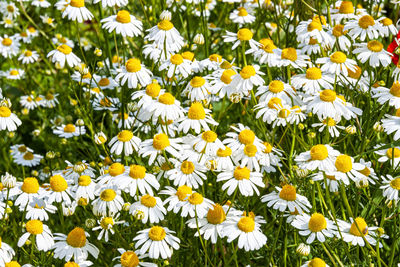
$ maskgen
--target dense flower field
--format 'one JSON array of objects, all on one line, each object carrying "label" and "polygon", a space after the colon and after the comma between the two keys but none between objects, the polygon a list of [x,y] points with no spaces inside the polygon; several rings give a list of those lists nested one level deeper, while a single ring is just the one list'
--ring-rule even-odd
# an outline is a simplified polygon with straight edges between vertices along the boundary
[{"label": "dense flower field", "polygon": [[329,0],[58,0],[0,0],[0,267],[39,266],[85,267],[90,266],[315,266],[396,266],[400,261],[400,209],[398,204],[400,187],[400,38],[397,25],[400,1],[376,0],[333,1]]}]

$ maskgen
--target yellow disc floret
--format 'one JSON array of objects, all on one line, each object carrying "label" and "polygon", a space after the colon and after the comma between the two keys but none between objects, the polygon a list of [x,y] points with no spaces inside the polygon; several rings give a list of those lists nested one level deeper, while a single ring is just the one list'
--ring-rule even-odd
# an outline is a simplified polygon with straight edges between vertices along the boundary
[{"label": "yellow disc floret", "polygon": [[322,214],[318,213],[313,213],[309,221],[308,226],[309,230],[313,232],[319,232],[327,228],[327,222],[325,218]]}]

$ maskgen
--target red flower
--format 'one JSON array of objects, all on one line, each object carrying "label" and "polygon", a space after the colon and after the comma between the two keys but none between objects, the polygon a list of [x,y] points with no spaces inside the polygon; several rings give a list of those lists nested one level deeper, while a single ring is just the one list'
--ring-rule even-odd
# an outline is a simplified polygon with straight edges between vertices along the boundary
[{"label": "red flower", "polygon": [[393,54],[392,57],[392,61],[396,66],[398,63],[399,59],[399,55],[395,53],[395,52],[399,45],[397,40],[399,40],[400,38],[400,32],[399,32],[393,41],[389,45],[387,49],[387,51]]}]

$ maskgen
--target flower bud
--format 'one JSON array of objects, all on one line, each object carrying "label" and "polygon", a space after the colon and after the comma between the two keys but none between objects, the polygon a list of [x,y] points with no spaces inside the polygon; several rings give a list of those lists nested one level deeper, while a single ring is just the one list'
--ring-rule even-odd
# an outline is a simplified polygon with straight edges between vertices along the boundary
[{"label": "flower bud", "polygon": [[373,127],[374,130],[378,132],[383,132],[384,129],[381,123],[380,122],[376,122]]},{"label": "flower bud", "polygon": [[54,151],[48,151],[46,154],[46,158],[49,159],[54,159],[55,157],[56,156]]},{"label": "flower bud", "polygon": [[355,126],[354,125],[350,125],[345,128],[346,133],[351,134],[351,135],[355,134],[357,130]]},{"label": "flower bud", "polygon": [[234,93],[229,96],[229,100],[234,103],[238,103],[240,102],[242,97],[241,94],[237,93]]},{"label": "flower bud", "polygon": [[94,227],[95,227],[96,224],[96,220],[91,218],[87,219],[85,221],[85,226],[90,229]]},{"label": "flower bud", "polygon": [[166,20],[170,21],[172,19],[172,15],[170,11],[166,10],[163,10],[160,15],[160,20]]},{"label": "flower bud", "polygon": [[360,189],[365,188],[369,186],[369,182],[367,178],[365,177],[361,178],[356,181],[356,187]]},{"label": "flower bud", "polygon": [[306,244],[302,243],[300,243],[296,250],[297,253],[303,256],[308,256],[310,252],[310,246]]},{"label": "flower bud", "polygon": [[1,176],[1,182],[4,187],[10,189],[15,187],[16,185],[16,177],[15,177],[7,172],[5,174]]},{"label": "flower bud", "polygon": [[193,40],[195,44],[199,45],[203,45],[205,42],[204,37],[202,33],[199,33],[195,35],[194,40]]},{"label": "flower bud", "polygon": [[300,130],[304,130],[305,127],[304,124],[300,123],[298,125],[298,129]]},{"label": "flower bud", "polygon": [[314,132],[310,132],[306,135],[311,139],[312,139],[316,137],[316,133]]},{"label": "flower bud", "polygon": [[77,119],[76,124],[78,126],[84,126],[85,124],[83,120],[81,119]]},{"label": "flower bud", "polygon": [[96,48],[94,52],[95,55],[99,57],[102,56],[102,50],[98,48]]},{"label": "flower bud", "polygon": [[105,134],[103,132],[99,132],[95,134],[94,139],[95,137],[95,142],[97,145],[101,145],[107,142],[107,138]]}]

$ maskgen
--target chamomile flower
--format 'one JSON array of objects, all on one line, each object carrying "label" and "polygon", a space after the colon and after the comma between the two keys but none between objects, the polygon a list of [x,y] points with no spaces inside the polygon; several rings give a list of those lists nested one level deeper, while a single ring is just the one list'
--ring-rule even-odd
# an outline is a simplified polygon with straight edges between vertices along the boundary
[{"label": "chamomile flower", "polygon": [[352,2],[350,1],[342,1],[341,0],[340,5],[337,9],[336,7],[331,10],[332,14],[331,16],[333,20],[339,22],[343,19],[354,19],[356,18],[354,6]]},{"label": "chamomile flower", "polygon": [[351,46],[351,42],[347,36],[346,35],[347,31],[344,30],[344,25],[342,24],[337,24],[332,28],[331,33],[335,38],[334,42],[332,45],[336,44],[338,45],[340,50],[345,51],[347,52]]},{"label": "chamomile flower", "polygon": [[383,87],[372,88],[371,92],[373,98],[377,98],[378,102],[383,105],[387,102],[390,106],[394,106],[396,109],[400,109],[400,83],[399,81],[395,81],[390,88],[390,89]]},{"label": "chamomile flower", "polygon": [[122,255],[113,259],[113,261],[118,260],[120,261],[120,264],[117,264],[113,266],[116,267],[123,267],[133,265],[133,266],[150,267],[157,267],[157,264],[148,262],[143,262],[142,259],[148,257],[148,254],[141,254],[139,250],[134,251],[126,250],[122,248],[118,248],[117,250]]},{"label": "chamomile flower", "polygon": [[80,198],[84,198],[90,201],[91,200],[95,199],[96,182],[92,181],[92,177],[88,175],[82,174],[76,180],[75,184],[71,187],[71,191],[74,192],[75,200],[79,200]]},{"label": "chamomile flower", "polygon": [[229,170],[233,170],[234,168],[233,160],[231,158],[232,154],[232,150],[228,146],[224,146],[224,148],[219,148],[216,152],[213,158],[216,164],[216,171],[222,171]]},{"label": "chamomile flower", "polygon": [[283,100],[287,103],[291,103],[291,98],[295,97],[295,93],[290,85],[278,80],[273,80],[266,86],[262,86],[258,87],[256,94],[256,96],[260,96],[259,102],[266,102],[268,103],[273,97],[282,99]]},{"label": "chamomile flower", "polygon": [[80,23],[87,20],[91,20],[93,18],[93,14],[85,7],[85,0],[71,0],[62,13],[63,18],[67,17],[69,20],[76,21]]},{"label": "chamomile flower", "polygon": [[180,74],[181,75],[185,78],[187,78],[192,71],[191,63],[192,62],[188,60],[183,58],[181,54],[172,54],[169,59],[165,60],[161,65],[160,64],[159,71],[167,70],[167,77],[170,78],[177,76]]},{"label": "chamomile flower", "polygon": [[184,113],[179,101],[171,94],[169,93],[165,93],[163,94],[158,96],[157,102],[153,103],[153,104],[150,108],[149,112],[152,112],[152,114],[155,118],[159,118],[164,121],[172,120],[173,121],[177,120],[183,117]]},{"label": "chamomile flower", "polygon": [[105,76],[93,75],[93,79],[91,85],[91,86],[100,88],[99,89],[99,90],[112,89],[113,89],[118,86],[118,83],[111,77]]},{"label": "chamomile flower", "polygon": [[145,40],[152,41],[155,46],[162,48],[160,49],[165,50],[170,53],[178,52],[182,48],[184,44],[184,40],[183,38],[174,26],[172,22],[166,19],[160,21],[157,25],[145,31],[150,32],[145,36]]},{"label": "chamomile flower", "polygon": [[191,79],[184,91],[181,93],[184,95],[188,95],[188,98],[190,98],[191,102],[197,101],[201,101],[209,98],[209,94],[211,94],[211,87],[207,80],[204,78],[200,76],[195,76],[195,77]]},{"label": "chamomile flower", "polygon": [[29,151],[28,151],[23,154],[21,154],[15,157],[14,160],[15,163],[22,166],[27,166],[31,167],[35,166],[40,165],[40,162],[43,157],[43,156],[39,154],[35,154]]},{"label": "chamomile flower", "polygon": [[63,138],[70,138],[75,136],[84,135],[86,132],[86,130],[84,126],[76,126],[73,124],[63,124],[60,126],[58,126],[53,129],[53,133]]},{"label": "chamomile flower", "polygon": [[232,195],[237,189],[243,196],[253,196],[255,192],[259,196],[259,191],[257,187],[265,188],[263,180],[263,175],[258,172],[251,172],[251,170],[246,167],[241,168],[240,166],[236,166],[234,170],[226,170],[221,173],[217,177],[217,182],[226,181],[222,186],[222,190],[228,189],[227,192],[228,195]]},{"label": "chamomile flower", "polygon": [[334,171],[335,169],[334,163],[337,156],[340,155],[340,152],[332,148],[331,146],[322,144],[318,144],[313,146],[309,151],[301,153],[295,158],[296,163],[299,165],[300,169],[306,169],[312,171],[317,169],[325,171]]},{"label": "chamomile flower", "polygon": [[7,263],[10,262],[15,255],[15,252],[13,248],[2,240],[0,239],[0,264],[4,265],[3,266]]},{"label": "chamomile flower", "polygon": [[[66,63],[67,63],[69,67],[74,67],[78,65],[81,61],[79,57],[78,57],[72,52],[72,48],[65,44],[63,44],[58,46],[55,50],[50,51],[47,55],[47,57],[51,57],[52,62],[59,64],[61,68],[64,68],[65,64]],[[84,1],[82,0],[75,0],[78,1]]]},{"label": "chamomile flower", "polygon": [[115,30],[116,34],[121,34],[122,36],[135,37],[140,35],[142,31],[142,26],[143,28],[142,22],[138,20],[126,10],[120,10],[117,14],[101,20],[101,23],[103,23],[102,27],[110,32]]},{"label": "chamomile flower", "polygon": [[180,161],[174,159],[170,159],[171,163],[174,164],[174,168],[166,172],[166,176],[173,181],[175,186],[187,185],[192,188],[196,189],[200,186],[203,185],[203,181],[207,178],[205,173],[207,170],[206,168],[197,162],[192,161],[188,160]]},{"label": "chamomile flower", "polygon": [[280,158],[283,155],[281,150],[278,149],[268,142],[264,142],[263,145],[264,147],[262,151],[263,155],[264,156],[260,158],[259,163],[261,167],[261,172],[268,172],[266,173],[274,172],[276,171],[275,167],[281,167]]},{"label": "chamomile flower", "polygon": [[143,157],[150,156],[149,161],[150,166],[159,154],[161,154],[165,151],[178,158],[182,155],[178,152],[181,148],[181,138],[171,139],[164,133],[160,133],[158,134],[154,135],[153,139],[148,139],[142,142],[140,147],[139,154]]},{"label": "chamomile flower", "polygon": [[189,196],[187,197],[187,201],[184,202],[180,202],[179,205],[182,205],[182,209],[181,216],[186,218],[188,214],[191,218],[197,217],[200,218],[204,217],[207,213],[208,209],[213,207],[212,206],[214,205],[213,201],[210,200],[204,197],[199,193],[198,192],[194,192]]},{"label": "chamomile flower", "polygon": [[54,233],[54,240],[56,241],[54,245],[54,258],[62,259],[69,262],[72,258],[76,261],[88,258],[89,253],[95,258],[97,258],[99,254],[99,249],[88,241],[87,238],[89,235],[82,227],[76,227],[66,235],[61,233]]},{"label": "chamomile flower", "polygon": [[347,181],[349,177],[352,181],[356,182],[361,179],[365,177],[360,171],[364,170],[365,166],[359,163],[354,162],[353,158],[345,154],[340,154],[342,155],[337,156],[335,162],[335,166],[336,170],[334,172],[330,172],[329,174],[335,176],[338,180],[342,180],[345,184],[349,184],[348,183]]},{"label": "chamomile flower", "polygon": [[10,108],[6,106],[0,106],[0,131],[6,130],[12,132],[10,131],[15,131],[19,125],[20,126],[22,124],[21,120],[13,113],[12,112]]},{"label": "chamomile flower", "polygon": [[382,186],[380,186],[380,189],[383,189],[383,196],[387,198],[389,200],[394,200],[396,203],[399,199],[400,182],[400,178],[398,177],[395,178],[388,174],[388,175],[380,177],[382,178]]},{"label": "chamomile flower", "polygon": [[14,205],[18,207],[26,209],[25,208],[26,206],[34,200],[32,199],[39,197],[43,192],[41,187],[40,189],[39,183],[37,179],[33,177],[26,177],[23,182],[18,182],[16,188],[11,195],[11,196],[16,198],[15,199]]},{"label": "chamomile flower", "polygon": [[132,196],[137,195],[139,191],[141,195],[148,194],[153,195],[153,189],[158,190],[160,186],[159,182],[157,180],[154,175],[146,172],[146,167],[139,165],[131,165],[127,168],[123,174],[116,177],[113,182],[115,184],[122,190],[128,193]]},{"label": "chamomile flower", "polygon": [[291,67],[300,69],[306,67],[311,64],[310,63],[310,57],[307,55],[302,54],[300,50],[290,47],[288,48],[280,49],[278,48],[274,49],[274,52],[277,56],[276,61],[272,62],[273,65],[278,67],[285,66],[291,66]]},{"label": "chamomile flower", "polygon": [[267,241],[267,237],[262,233],[260,223],[264,224],[265,220],[259,218],[256,222],[256,217],[249,215],[251,216],[237,216],[230,221],[227,221],[225,226],[223,230],[224,236],[228,237],[228,241],[229,243],[238,238],[238,245],[239,249],[243,249],[246,251],[250,251],[257,250],[261,248],[265,245]]},{"label": "chamomile flower", "polygon": [[119,217],[119,214],[109,217],[103,217],[96,222],[100,225],[93,228],[91,230],[96,231],[100,230],[100,232],[97,239],[100,240],[104,237],[105,242],[109,242],[109,235],[112,234],[112,236],[115,232],[114,229],[115,225],[121,224],[125,222],[123,221],[118,221]]},{"label": "chamomile flower", "polygon": [[299,230],[299,234],[302,236],[308,236],[306,243],[310,244],[316,239],[321,242],[325,242],[327,237],[333,237],[336,233],[336,227],[331,220],[325,218],[322,214],[318,213],[313,213],[311,216],[307,214],[303,213],[303,214],[297,216],[291,224],[294,227]]},{"label": "chamomile flower", "polygon": [[92,202],[93,208],[93,213],[99,215],[105,216],[109,215],[110,216],[114,214],[115,214],[121,210],[124,203],[119,191],[116,186],[112,186],[108,185],[109,186],[105,186],[99,190],[99,197]]},{"label": "chamomile flower", "polygon": [[44,224],[40,221],[38,220],[29,220],[25,225],[26,231],[27,232],[23,234],[18,241],[18,247],[22,247],[29,238],[33,235],[38,250],[41,251],[45,251],[45,252],[49,250],[53,247],[54,243],[53,235],[52,234],[48,226]]},{"label": "chamomile flower", "polygon": [[13,18],[17,18],[20,14],[19,10],[15,4],[16,3],[10,2],[2,2],[1,5],[0,11],[3,15],[4,16]]},{"label": "chamomile flower", "polygon": [[159,197],[155,197],[147,194],[142,196],[138,197],[138,201],[134,203],[130,206],[130,211],[129,209],[130,214],[134,215],[137,210],[143,211],[144,215],[142,219],[142,223],[145,224],[148,222],[153,223],[158,223],[163,220],[165,215],[167,214],[167,210],[163,207],[163,202]]},{"label": "chamomile flower", "polygon": [[322,132],[327,128],[329,133],[331,137],[339,137],[340,133],[338,129],[342,130],[346,129],[344,128],[346,127],[337,125],[340,121],[340,117],[339,119],[336,119],[328,117],[325,119],[321,120],[321,122],[319,123],[314,123],[310,126],[318,128],[319,127],[318,131],[321,132]]},{"label": "chamomile flower", "polygon": [[97,178],[97,186],[100,187],[107,184],[112,185],[116,185],[115,180],[124,174],[125,170],[125,166],[122,164],[118,162],[111,163],[107,170],[103,172],[104,174]]},{"label": "chamomile flower", "polygon": [[10,80],[21,80],[23,77],[25,73],[24,69],[12,68],[7,71],[3,72],[0,72],[0,75],[5,77]]},{"label": "chamomile flower", "polygon": [[225,149],[225,145],[218,139],[218,135],[213,131],[209,130],[205,131],[201,134],[193,139],[192,144],[193,147],[197,152],[206,154],[207,156],[215,155],[219,149]]},{"label": "chamomile flower", "polygon": [[166,189],[160,191],[160,194],[169,195],[164,201],[164,205],[168,204],[167,211],[173,211],[174,213],[178,213],[182,207],[184,203],[188,200],[188,197],[192,195],[193,191],[191,190],[193,189],[188,186],[185,185],[181,186],[176,189],[167,185]]},{"label": "chamomile flower", "polygon": [[241,28],[235,33],[227,31],[226,30],[226,35],[222,36],[224,40],[224,42],[229,43],[233,43],[231,49],[234,50],[242,43],[244,46],[246,42],[250,42],[250,46],[253,45],[257,44],[257,42],[251,38],[253,38],[253,33],[247,28]]},{"label": "chamomile flower", "polygon": [[307,69],[305,74],[297,74],[291,78],[292,86],[296,89],[300,89],[306,93],[310,95],[314,95],[318,94],[321,90],[321,88],[328,89],[333,89],[334,78],[327,74],[322,72],[320,68],[316,67],[312,67]]},{"label": "chamomile flower", "polygon": [[377,151],[374,152],[381,157],[378,158],[378,162],[385,162],[390,161],[388,162],[394,166],[392,167],[396,167],[400,162],[400,147],[396,146],[395,147],[383,148],[381,150],[382,145],[377,145],[373,148]]},{"label": "chamomile flower", "polygon": [[[31,202],[30,201],[28,205],[26,208],[27,213],[26,214],[26,219],[31,220],[36,220],[45,221],[49,220],[49,216],[48,213],[54,214],[57,210],[57,209],[54,205],[47,203],[46,199],[34,197]],[[25,207],[20,206],[21,211]]]},{"label": "chamomile flower", "polygon": [[31,3],[31,5],[36,6],[42,8],[47,8],[51,6],[51,5],[48,1],[44,0],[33,0]]},{"label": "chamomile flower", "polygon": [[19,43],[15,38],[4,35],[2,38],[0,35],[0,52],[4,58],[10,58],[17,55],[19,51],[20,44]]},{"label": "chamomile flower", "polygon": [[252,13],[252,9],[248,6],[241,6],[239,7],[230,13],[229,18],[234,23],[239,24],[239,26],[240,26],[247,23],[252,23],[255,21],[256,17],[251,14]]},{"label": "chamomile flower", "polygon": [[72,196],[71,187],[70,188],[71,181],[70,180],[66,180],[62,174],[61,176],[61,172],[50,177],[50,190],[46,191],[46,195],[48,198],[48,203],[52,204],[54,202],[58,203],[62,202],[68,205],[72,202]]},{"label": "chamomile flower", "polygon": [[39,57],[39,55],[36,51],[26,50],[24,52],[23,50],[21,54],[18,58],[18,60],[22,62],[24,64],[29,64],[33,63],[37,61]]},{"label": "chamomile flower", "polygon": [[385,115],[385,119],[382,119],[382,126],[387,134],[389,135],[393,133],[395,133],[393,137],[393,140],[397,140],[400,139],[400,109],[397,109],[395,115],[396,116],[394,116],[387,114]]},{"label": "chamomile flower", "polygon": [[267,202],[267,207],[272,207],[277,210],[281,212],[285,211],[287,209],[291,212],[299,211],[299,213],[308,212],[311,207],[311,205],[307,198],[301,195],[297,194],[296,189],[293,185],[288,184],[281,187],[283,188],[277,187],[275,189],[279,192],[275,192],[275,191],[261,197],[261,202]]},{"label": "chamomile flower", "polygon": [[178,128],[178,131],[181,131],[186,134],[191,128],[196,134],[200,133],[202,129],[206,131],[210,130],[209,124],[214,126],[219,124],[210,116],[211,111],[204,108],[202,103],[198,102],[193,102],[190,107],[186,109],[187,111],[187,118],[181,118]]},{"label": "chamomile flower", "polygon": [[[304,262],[306,263],[300,266],[301,267],[307,267],[318,266],[329,267],[329,265],[327,265],[325,261],[320,258],[316,257],[313,258],[313,259],[306,262]],[[344,2],[348,2],[346,1],[341,1]]]},{"label": "chamomile flower", "polygon": [[[348,184],[348,180],[342,181],[338,179],[333,175],[329,175],[326,173],[321,171],[311,175],[311,179],[314,181],[322,181],[323,183],[323,188],[329,187],[328,188],[330,192],[338,192],[340,184],[339,182],[342,182],[346,184],[346,186]],[[326,180],[326,184],[325,182]]]},{"label": "chamomile flower", "polygon": [[348,35],[354,40],[359,37],[360,40],[363,41],[367,38],[371,40],[376,39],[379,37],[379,32],[381,29],[381,27],[379,23],[377,23],[371,15],[365,14],[367,15],[359,16],[353,20],[351,20],[345,24],[344,29],[346,32],[348,29]]},{"label": "chamomile flower", "polygon": [[296,30],[297,40],[302,43],[309,43],[311,39],[312,40],[315,40],[323,46],[326,47],[326,46],[330,46],[333,40],[332,39],[331,35],[330,35],[323,29],[323,25],[319,22],[315,20],[307,20],[309,21],[304,21],[300,22],[296,28]]},{"label": "chamomile flower", "polygon": [[230,147],[233,153],[237,152],[236,151],[244,149],[245,146],[249,144],[254,144],[257,148],[262,149],[264,148],[262,142],[249,127],[243,125],[243,124],[240,123],[236,125],[238,126],[231,126],[231,129],[235,131],[233,132],[228,132],[226,135],[228,138],[223,141],[224,144]]},{"label": "chamomile flower", "polygon": [[320,58],[319,57],[316,61],[317,64],[322,64],[321,71],[326,72],[337,75],[342,74],[346,76],[348,75],[348,69],[355,71],[356,61],[352,59],[347,58],[346,54],[342,52],[338,51],[337,51],[333,53],[328,57]]},{"label": "chamomile flower", "polygon": [[110,140],[109,145],[111,148],[110,152],[120,156],[123,152],[125,156],[131,155],[134,151],[139,151],[139,146],[141,142],[140,138],[137,137],[133,135],[132,131],[127,130],[123,130],[118,133],[118,135],[114,137]]},{"label": "chamomile flower", "polygon": [[377,40],[373,40],[366,43],[360,43],[354,44],[354,46],[359,48],[354,49],[352,53],[357,54],[357,59],[362,63],[364,63],[368,61],[370,66],[375,68],[376,67],[382,66],[384,67],[388,66],[391,62],[391,53],[387,51],[383,48],[383,44],[379,41]]},{"label": "chamomile flower", "polygon": [[[378,227],[369,227],[365,221],[365,219],[361,217],[354,218],[350,218],[350,223],[343,221],[339,220],[339,225],[341,230],[341,234],[344,241],[353,245],[365,246],[365,240],[374,247],[377,241],[378,233],[377,234]],[[388,235],[382,235],[381,238],[388,238]],[[380,242],[378,247],[384,247]]]},{"label": "chamomile flower", "polygon": [[94,0],[93,3],[95,4],[101,2],[103,9],[110,7],[110,8],[115,6],[122,7],[127,5],[128,4],[128,0]]},{"label": "chamomile flower", "polygon": [[136,58],[129,58],[126,62],[122,68],[117,70],[119,72],[115,79],[123,85],[127,82],[128,88],[137,88],[139,83],[141,86],[145,86],[151,83],[151,79],[152,73],[146,68],[144,64],[141,64],[140,60]]},{"label": "chamomile flower", "polygon": [[264,38],[259,41],[259,43],[250,43],[251,49],[247,50],[245,54],[253,54],[254,58],[259,61],[260,64],[266,64],[269,66],[274,66],[278,61],[278,55],[273,50],[277,48],[274,43],[271,39]]},{"label": "chamomile flower", "polygon": [[390,34],[395,35],[399,32],[398,31],[392,20],[386,17],[382,17],[377,20],[381,25],[380,25],[381,30],[378,32],[380,33],[382,37],[388,37]]}]

